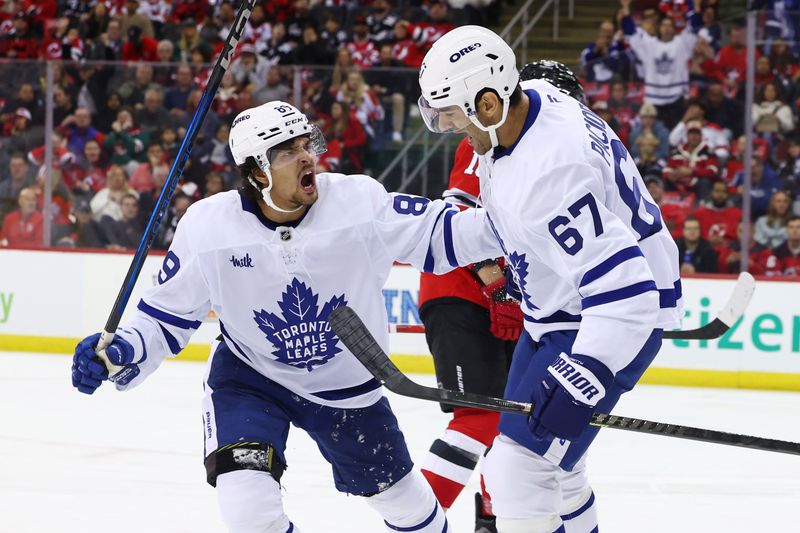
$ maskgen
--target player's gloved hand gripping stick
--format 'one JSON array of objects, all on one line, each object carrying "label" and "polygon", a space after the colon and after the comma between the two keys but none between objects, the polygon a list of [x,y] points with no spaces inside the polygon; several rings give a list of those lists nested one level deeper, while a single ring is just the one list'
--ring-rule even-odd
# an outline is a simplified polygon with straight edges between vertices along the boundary
[{"label": "player's gloved hand gripping stick", "polygon": [[[409,379],[394,365],[353,310],[344,305],[331,312],[328,323],[346,346],[372,374],[377,379],[390,390],[400,395],[459,406],[477,408],[526,415],[531,415],[535,408],[534,404],[496,398],[470,393],[422,386]],[[789,454],[800,455],[800,443],[765,438],[649,421],[594,412],[588,417],[590,425],[700,441]]]},{"label": "player's gloved hand gripping stick", "polygon": [[[236,48],[256,0],[243,0],[224,45],[210,76],[169,173],[133,258],[130,266],[102,333],[93,348],[97,356],[103,363],[108,372],[108,379],[115,381],[122,379],[129,381],[138,373],[138,367],[123,357],[117,357],[117,351],[111,359],[107,351],[114,340],[116,330],[142,268],[147,255],[181,176],[195,140],[223,77],[229,66]],[[73,381],[76,369],[80,372],[79,354],[76,349],[75,363],[73,367]],[[88,375],[102,376],[102,372],[96,373],[90,371]],[[85,363],[83,367],[88,372],[91,366]]]}]

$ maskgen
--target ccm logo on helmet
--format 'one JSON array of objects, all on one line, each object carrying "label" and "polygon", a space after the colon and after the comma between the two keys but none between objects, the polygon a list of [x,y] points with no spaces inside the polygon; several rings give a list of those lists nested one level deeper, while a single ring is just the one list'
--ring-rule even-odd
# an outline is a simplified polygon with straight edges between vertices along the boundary
[{"label": "ccm logo on helmet", "polygon": [[450,56],[450,62],[453,63],[457,62],[461,57],[474,50],[481,47],[481,43],[475,43],[473,44],[461,49]]},{"label": "ccm logo on helmet", "polygon": [[285,124],[285,126],[289,126],[297,123],[302,122],[303,119],[301,118],[298,118],[287,121]]},{"label": "ccm logo on helmet", "polygon": [[250,118],[250,116],[249,114],[240,117],[236,119],[235,120],[231,127],[233,127],[237,125],[239,123]]}]

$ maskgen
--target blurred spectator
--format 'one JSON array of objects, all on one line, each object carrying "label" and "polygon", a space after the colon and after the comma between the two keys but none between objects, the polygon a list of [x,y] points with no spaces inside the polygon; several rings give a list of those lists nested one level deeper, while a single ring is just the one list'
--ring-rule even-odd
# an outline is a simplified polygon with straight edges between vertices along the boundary
[{"label": "blurred spectator", "polygon": [[306,26],[303,30],[301,39],[293,52],[292,62],[295,64],[306,65],[329,65],[333,63],[335,56],[334,49],[330,48],[325,41],[320,39],[315,27],[311,26]]},{"label": "blurred spectator", "polygon": [[160,35],[162,27],[167,21],[172,10],[171,0],[144,0],[138,7],[137,13],[142,15],[152,22],[154,29],[154,35]]},{"label": "blurred spectator", "polygon": [[741,210],[733,206],[729,193],[728,187],[723,181],[717,181],[713,185],[707,202],[702,202],[702,206],[695,211],[694,216],[700,223],[702,236],[716,247],[734,239],[736,228],[742,217]]},{"label": "blurred spectator", "polygon": [[214,135],[195,147],[192,154],[195,159],[208,166],[212,171],[221,173],[232,176],[236,166],[228,144],[230,129],[229,123],[220,122],[215,131]]},{"label": "blurred spectator", "polygon": [[192,18],[187,18],[180,24],[180,37],[176,44],[180,57],[180,61],[187,63],[191,62],[191,56],[192,50],[199,47],[209,49],[209,44],[203,39],[198,30],[197,22]]},{"label": "blurred spectator", "polygon": [[193,80],[193,73],[191,67],[187,64],[181,64],[175,72],[175,84],[166,90],[163,103],[165,108],[169,111],[176,109],[181,110],[185,109],[187,101],[189,95],[195,87]]},{"label": "blurred spectator", "polygon": [[117,92],[111,92],[108,95],[103,105],[102,104],[93,119],[93,123],[98,130],[102,132],[107,132],[111,131],[111,127],[116,118],[117,113],[122,106],[122,100],[120,96]]},{"label": "blurred spectator", "polygon": [[74,195],[84,195],[90,197],[95,191],[99,190],[105,186],[107,168],[109,163],[108,158],[103,151],[100,143],[95,139],[90,139],[84,144],[83,156],[80,163],[81,175],[81,179],[74,184],[71,190]]},{"label": "blurred spectator", "polygon": [[712,182],[718,179],[720,174],[718,160],[711,152],[703,140],[702,131],[702,123],[698,120],[690,121],[687,127],[687,141],[673,152],[663,173],[663,177],[670,185],[673,190],[684,191],[696,191],[699,197],[704,198],[709,192]]},{"label": "blurred spectator", "polygon": [[388,0],[375,0],[372,6],[372,12],[366,16],[366,22],[369,28],[369,38],[378,45],[391,44],[394,39],[394,27],[400,17],[392,13],[392,3]]},{"label": "blurred spectator", "polygon": [[658,165],[663,168],[669,155],[668,131],[661,121],[657,120],[657,112],[654,105],[646,102],[642,106],[639,112],[639,123],[634,126],[631,132],[628,145],[636,163],[643,175],[654,165]]},{"label": "blurred spectator", "polygon": [[338,50],[346,44],[347,40],[347,34],[341,27],[340,19],[333,13],[329,13],[325,18],[323,29],[320,32],[320,37],[327,45],[331,50]]},{"label": "blurred spectator", "polygon": [[[770,166],[757,157],[753,157],[752,162],[751,191],[750,189],[751,209],[751,219],[755,220],[766,213],[768,208],[770,199],[775,192],[783,190],[784,186],[776,171]],[[744,172],[742,169],[735,177],[732,185],[736,187],[739,194],[743,194]]]},{"label": "blurred spectator", "polygon": [[139,205],[137,197],[133,194],[124,194],[121,199],[120,204],[121,217],[117,220],[113,219],[108,216],[103,217],[101,221],[101,225],[104,231],[108,243],[107,247],[111,249],[135,249],[138,245],[142,235],[144,227],[141,224],[139,217]]},{"label": "blurred spectator", "polygon": [[[735,96],[746,78],[746,36],[744,27],[739,23],[735,23],[729,30],[729,35],[728,44],[722,47],[719,52],[717,59],[717,65],[720,71],[720,80],[725,86],[728,96]],[[756,58],[760,57],[760,51],[756,47]]]},{"label": "blurred spectator", "polygon": [[104,216],[108,216],[115,220],[119,220],[122,218],[121,205],[120,203],[124,195],[130,193],[136,195],[138,199],[138,194],[129,187],[127,174],[121,165],[111,165],[107,173],[106,187],[100,190],[95,194],[90,203],[94,219],[100,221]]},{"label": "blurred spectator", "polygon": [[659,0],[658,10],[662,15],[662,19],[667,18],[671,20],[678,33],[682,32],[686,25],[686,18],[693,6],[690,6],[687,0]]},{"label": "blurred spectator", "polygon": [[702,126],[702,135],[703,141],[712,153],[719,159],[725,161],[729,156],[729,148],[730,138],[723,129],[722,127],[715,123],[705,120],[705,111],[702,104],[699,100],[690,100],[687,105],[681,121],[677,123],[670,132],[669,139],[671,147],[677,147],[687,142],[687,128],[689,123],[694,122],[700,122]]},{"label": "blurred spectator", "polygon": [[205,177],[204,198],[207,198],[220,192],[224,192],[226,189],[225,180],[220,172],[211,172]]},{"label": "blurred spectator", "polygon": [[284,22],[286,28],[286,32],[288,40],[296,44],[301,41],[304,29],[310,26],[316,30],[316,22],[309,12],[309,0],[295,0],[291,14]]},{"label": "blurred spectator", "polygon": [[36,195],[32,188],[23,188],[18,195],[18,209],[5,216],[0,233],[0,246],[23,247],[41,247],[43,243],[43,214],[36,209]]},{"label": "blurred spectator", "polygon": [[783,191],[778,191],[773,193],[769,201],[769,206],[766,214],[759,217],[755,223],[755,229],[754,240],[765,247],[771,248],[775,248],[781,245],[787,239],[787,223],[792,214],[790,209],[791,203],[789,195]]},{"label": "blurred spectator", "polygon": [[273,25],[272,30],[272,35],[266,43],[265,48],[258,53],[266,63],[270,65],[287,64],[293,52],[295,43],[287,38],[286,33],[286,26],[280,22]]},{"label": "blurred spectator", "polygon": [[781,245],[774,249],[773,255],[776,261],[780,275],[792,277],[800,277],[800,217],[796,216],[791,216],[787,222],[787,239]]},{"label": "blurred spectator", "polygon": [[352,61],[355,65],[363,69],[371,66],[379,61],[379,52],[375,44],[369,38],[369,29],[364,16],[357,16],[354,22],[352,31],[353,33],[352,40],[346,44],[346,46],[351,55]]},{"label": "blurred spectator", "polygon": [[[733,186],[736,175],[743,169],[743,162],[746,143],[746,137],[742,134],[739,138],[732,142],[730,151],[731,155],[728,160],[725,168],[724,177],[729,186]],[[769,152],[769,147],[767,141],[757,137],[753,137],[753,155],[764,161],[768,158]]]},{"label": "blurred spectator", "polygon": [[[272,32],[272,26],[266,19],[266,15],[262,4],[256,3],[253,7],[249,18],[242,33],[242,42],[253,44],[257,52],[261,52],[265,49],[267,41],[271,38]],[[222,39],[226,39],[231,26],[235,18],[235,10],[231,4],[230,9],[221,7],[221,15],[225,17],[225,24],[221,29],[219,34]]]},{"label": "blurred spectator", "polygon": [[[57,242],[60,238],[69,233],[69,227],[71,223],[68,216],[71,210],[72,198],[69,190],[63,180],[63,174],[61,169],[55,166],[48,175],[44,166],[39,169],[37,177],[32,188],[36,196],[37,209],[44,214],[48,214],[52,223],[51,242]],[[45,204],[45,195],[48,180],[49,179],[52,197],[49,204]]]},{"label": "blurred spectator", "polygon": [[143,161],[145,157],[145,148],[149,140],[149,135],[138,128],[134,121],[133,115],[128,108],[121,108],[117,115],[117,119],[112,125],[112,130],[104,139],[103,147],[110,155],[111,164],[126,166],[132,162],[137,163]]},{"label": "blurred spectator", "polygon": [[136,110],[135,119],[142,133],[147,135],[154,136],[164,129],[174,125],[175,120],[166,110],[163,105],[163,101],[164,97],[161,89],[150,89],[145,92],[144,99],[144,105],[140,108]]},{"label": "blurred spectator", "polygon": [[122,25],[119,19],[113,18],[108,21],[106,29],[93,43],[88,53],[88,59],[112,61],[120,60],[122,56],[122,50],[124,43]]},{"label": "blurred spectator", "polygon": [[724,88],[721,82],[712,82],[708,87],[701,105],[704,110],[704,117],[711,123],[717,124],[729,132],[726,137],[729,139],[736,138],[743,133],[743,116],[742,107],[739,103],[725,95]]},{"label": "blurred spectator", "polygon": [[78,156],[78,162],[82,160],[83,149],[87,141],[92,140],[102,142],[103,138],[102,133],[93,127],[91,123],[92,118],[89,110],[85,107],[78,107],[73,115],[68,116],[59,126],[62,130],[67,140],[67,149]]},{"label": "blurred spectator", "polygon": [[283,82],[280,67],[276,66],[271,66],[266,74],[266,82],[261,87],[253,93],[253,100],[256,105],[260,105],[272,101],[286,101],[291,92],[290,87]]},{"label": "blurred spectator", "polygon": [[210,48],[202,47],[194,47],[191,52],[191,66],[194,73],[193,82],[200,90],[206,86],[212,70],[212,66],[210,63],[212,50]]},{"label": "blurred spectator", "polygon": [[415,41],[411,37],[409,31],[409,25],[407,21],[398,21],[395,26],[395,42],[392,49],[394,57],[408,67],[418,69],[421,65],[426,51]]},{"label": "blurred spectator", "polygon": [[215,98],[212,104],[212,109],[226,122],[231,122],[236,110],[239,88],[232,72],[228,69],[223,76]]},{"label": "blurred spectator", "polygon": [[639,107],[632,99],[628,97],[626,84],[620,81],[611,83],[610,97],[607,102],[609,110],[619,123],[619,128],[618,135],[624,144],[628,145],[630,131],[633,123],[637,115]]},{"label": "blurred spectator", "polygon": [[72,213],[75,220],[73,224],[71,239],[75,246],[86,248],[100,248],[104,247],[108,244],[103,230],[99,223],[92,218],[92,211],[88,200],[82,198],[77,200],[73,208]]},{"label": "blurred spectator", "polygon": [[260,88],[265,83],[266,75],[269,65],[268,61],[260,56],[256,55],[256,50],[254,44],[246,43],[241,46],[240,53],[238,57],[232,64],[230,69],[237,83],[240,87],[252,85],[256,88]]},{"label": "blurred spectator", "polygon": [[333,138],[342,143],[342,155],[340,172],[347,174],[364,172],[362,163],[367,140],[367,133],[353,111],[346,102],[336,101],[331,106],[332,132]]},{"label": "blurred spectator", "polygon": [[[740,221],[737,225],[736,239],[717,247],[718,257],[718,272],[731,274],[740,272],[741,252],[742,222]],[[751,247],[748,256],[748,272],[754,275],[759,275],[763,274],[762,259],[764,252],[769,253],[764,247],[751,238]],[[752,236],[752,226],[750,235]]]},{"label": "blurred spectator", "polygon": [[167,161],[173,161],[175,158],[179,149],[178,137],[175,128],[171,127],[166,127],[161,132],[159,139]]},{"label": "blurred spectator", "polygon": [[57,125],[62,123],[64,119],[74,113],[75,109],[75,104],[72,97],[64,88],[57,84],[53,89],[53,100],[54,104],[53,117],[53,123]]},{"label": "blurred spectator", "polygon": [[722,29],[717,19],[717,11],[716,6],[707,5],[703,4],[701,8],[701,12],[702,28],[698,31],[698,36],[711,45],[715,52],[718,52],[721,46],[722,38]]},{"label": "blurred spectator", "polygon": [[608,104],[606,100],[599,100],[594,103],[591,109],[613,129],[619,136],[619,131],[621,131],[621,126],[619,122],[609,109]]},{"label": "blurred spectator", "polygon": [[624,40],[615,35],[614,23],[608,19],[600,23],[595,41],[587,45],[582,52],[580,58],[580,64],[585,74],[586,82],[609,82],[615,75],[620,73],[622,69],[621,61],[626,60]]},{"label": "blurred spectator", "polygon": [[392,141],[402,143],[403,137],[402,133],[406,114],[406,95],[413,94],[409,86],[409,81],[415,79],[408,76],[407,72],[403,71],[404,65],[393,57],[391,44],[383,44],[380,49],[380,61],[371,69],[365,73],[369,80],[370,86],[374,94],[378,96],[383,105],[391,110],[392,130]]},{"label": "blurred spectator", "polygon": [[131,175],[129,183],[130,187],[140,193],[152,190],[155,186],[153,175],[155,169],[162,167],[166,168],[163,149],[158,141],[151,141],[147,148],[147,152],[146,161],[139,163]]},{"label": "blurred spectator", "polygon": [[438,40],[455,27],[451,21],[447,2],[440,0],[434,0],[428,4],[428,15],[429,21],[425,21],[417,23],[411,23],[407,21],[400,21],[399,24],[405,24],[410,37],[423,52],[430,48],[434,42]]},{"label": "blurred spectator", "polygon": [[351,111],[353,111],[369,136],[374,138],[379,131],[383,120],[385,116],[383,108],[376,96],[365,82],[362,74],[359,70],[353,69],[347,75],[346,82],[340,86],[337,96],[337,100],[345,102],[349,105]]},{"label": "blurred spectator", "polygon": [[683,230],[683,234],[681,238],[677,239],[678,252],[681,274],[710,273],[714,273],[718,271],[717,255],[711,244],[705,239],[701,238],[701,231],[699,221],[693,217],[689,217],[684,221]]},{"label": "blurred spectator", "polygon": [[167,63],[177,61],[180,57],[173,42],[167,39],[163,39],[158,42],[156,52],[158,62]]},{"label": "blurred spectator", "polygon": [[36,37],[31,30],[30,23],[25,12],[18,12],[13,19],[13,26],[11,30],[0,42],[0,56],[12,59],[36,59],[38,50]]},{"label": "blurred spectator", "polygon": [[164,224],[157,240],[157,247],[163,249],[168,249],[174,237],[178,222],[185,214],[192,201],[188,196],[179,193],[174,196],[172,206],[166,215]]},{"label": "blurred spectator", "polygon": [[122,49],[122,61],[142,61],[153,62],[158,60],[157,50],[158,46],[158,41],[151,36],[144,35],[142,28],[138,25],[133,25],[128,28],[127,33],[128,38]]},{"label": "blurred spectator", "polygon": [[128,34],[129,27],[136,26],[142,29],[142,35],[152,38],[155,36],[153,25],[148,17],[137,12],[140,4],[139,0],[125,0],[125,9],[122,15],[118,17],[121,23],[123,34]]},{"label": "blurred spectator", "polygon": [[796,81],[796,77],[800,74],[800,65],[798,65],[798,59],[791,49],[785,41],[773,41],[770,47],[769,62],[777,76],[783,84],[787,84],[792,81]]},{"label": "blurred spectator", "polygon": [[8,172],[6,177],[0,181],[0,217],[11,210],[16,206],[20,191],[25,188],[31,186],[34,182],[34,175],[25,155],[19,152],[16,152],[11,155],[8,165]]},{"label": "blurred spectator", "polygon": [[141,224],[146,226],[153,212],[159,196],[169,175],[169,169],[164,165],[153,168],[152,177],[154,185],[152,189],[140,193],[138,198],[139,202],[139,216]]},{"label": "blurred spectator", "polygon": [[[97,2],[92,6],[88,16],[80,23],[81,35],[88,41],[96,41],[102,34],[106,32],[109,24],[112,19],[108,10],[108,8],[104,2]],[[91,2],[86,2],[87,6]]]},{"label": "blurred spectator", "polygon": [[789,106],[779,99],[779,90],[778,85],[774,82],[767,82],[759,88],[757,102],[753,104],[752,117],[755,131],[764,134],[785,134],[789,133],[794,129],[795,125],[794,117]]},{"label": "blurred spectator", "polygon": [[346,80],[347,74],[355,67],[352,58],[351,54],[347,47],[342,47],[337,52],[332,73],[330,91],[335,95]]},{"label": "blurred spectator", "polygon": [[160,89],[160,85],[153,81],[153,66],[148,63],[139,63],[136,67],[134,79],[126,82],[121,85],[117,91],[122,99],[123,104],[131,106],[141,105],[144,100],[145,93],[150,90]]},{"label": "blurred spectator", "polygon": [[764,85],[762,84],[777,81],[768,56],[761,56],[756,61],[755,67],[754,82],[757,87]]},{"label": "blurred spectator", "polygon": [[12,118],[5,123],[2,128],[2,139],[0,139],[0,148],[8,153],[17,151],[26,152],[43,142],[43,132],[40,126],[34,127],[32,121],[31,113],[25,108],[20,107],[16,111]]},{"label": "blurred spectator", "polygon": [[0,120],[4,123],[9,120],[12,120],[18,109],[21,108],[28,110],[31,115],[32,120],[37,123],[44,123],[44,100],[35,94],[34,87],[31,83],[22,83],[19,87],[14,98],[7,101],[5,105],[0,112]]},{"label": "blurred spectator", "polygon": [[623,11],[622,28],[633,52],[642,63],[645,87],[645,101],[652,103],[656,106],[660,119],[671,129],[678,121],[683,110],[685,97],[688,93],[689,73],[688,63],[692,55],[697,37],[696,32],[699,28],[699,19],[697,15],[692,16],[691,27],[676,37],[674,24],[671,18],[663,18],[659,24],[658,38],[649,35],[635,24],[630,14],[629,8],[630,0],[621,0]]},{"label": "blurred spectator", "polygon": [[[800,138],[794,137],[789,144],[786,157],[780,164],[778,170],[779,176],[783,181],[788,190],[790,190],[795,201],[800,193]],[[793,212],[800,213],[800,207],[797,203],[793,208]]]}]

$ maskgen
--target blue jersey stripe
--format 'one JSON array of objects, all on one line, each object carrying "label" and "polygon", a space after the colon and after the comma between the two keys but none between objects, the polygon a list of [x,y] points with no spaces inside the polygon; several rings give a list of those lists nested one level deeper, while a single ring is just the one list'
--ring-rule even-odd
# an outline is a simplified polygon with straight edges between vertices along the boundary
[{"label": "blue jersey stripe", "polygon": [[581,322],[581,315],[574,315],[561,310],[560,310],[549,316],[537,319],[525,314],[524,315],[525,322],[526,321],[537,324],[549,324],[565,322]]},{"label": "blue jersey stripe", "polygon": [[174,336],[162,325],[158,324],[160,328],[162,333],[166,340],[170,351],[173,355],[177,355],[181,350],[180,344]]},{"label": "blue jersey stripe", "polygon": [[395,526],[385,521],[385,524],[391,529],[395,531],[405,532],[416,531],[422,529],[432,522],[436,515],[439,509],[438,503],[436,503],[432,513],[422,522],[414,526],[407,527],[403,527]]},{"label": "blue jersey stripe", "polygon": [[359,396],[377,389],[382,386],[376,379],[371,379],[363,383],[352,387],[340,389],[336,389],[311,393],[313,395],[329,401],[333,401],[347,399]]},{"label": "blue jersey stripe", "polygon": [[[233,346],[239,353],[239,354],[247,360],[250,361],[250,359],[244,352],[241,348],[230,335],[227,331],[222,322],[220,320],[220,329],[223,336],[226,340],[230,342]],[[228,344],[228,342],[225,343]]]},{"label": "blue jersey stripe", "polygon": [[649,291],[657,291],[657,288],[653,280],[648,280],[625,287],[590,296],[582,299],[582,309],[587,309],[595,306],[602,305],[629,298],[642,294]]},{"label": "blue jersey stripe", "polygon": [[638,257],[643,257],[641,250],[638,246],[631,246],[615,253],[596,266],[587,271],[582,278],[579,287],[582,287],[598,279],[626,261]]},{"label": "blue jersey stripe", "polygon": [[445,251],[448,262],[452,267],[458,267],[459,265],[456,257],[453,243],[452,228],[452,218],[456,213],[455,209],[450,209],[445,213],[443,237],[444,236]]},{"label": "blue jersey stripe", "polygon": [[146,314],[159,321],[169,325],[183,329],[196,329],[200,327],[201,323],[200,321],[192,321],[168,313],[148,305],[144,300],[140,300],[137,308]]},{"label": "blue jersey stripe", "polygon": [[439,214],[433,226],[431,233],[431,238],[423,267],[423,271],[430,273],[434,271],[435,264],[435,260],[433,254],[433,249],[432,236],[433,232],[438,224],[441,216],[447,212],[449,208],[444,208]]},{"label": "blue jersey stripe", "polygon": [[682,288],[680,279],[674,283],[674,288],[670,289],[659,289],[660,307],[663,309],[676,307],[678,301],[682,295]]},{"label": "blue jersey stripe", "polygon": [[593,492],[592,492],[587,502],[574,512],[566,514],[561,516],[562,521],[567,521],[575,518],[579,516],[583,513],[593,505],[595,500],[595,496]]}]

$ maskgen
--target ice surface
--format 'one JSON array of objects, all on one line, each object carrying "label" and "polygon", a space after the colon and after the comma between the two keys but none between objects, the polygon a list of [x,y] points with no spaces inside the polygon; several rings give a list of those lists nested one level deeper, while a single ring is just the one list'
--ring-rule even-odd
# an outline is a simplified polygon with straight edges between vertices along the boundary
[{"label": "ice surface", "polygon": [[[122,394],[105,385],[93,397],[79,394],[69,385],[69,357],[0,353],[0,533],[142,533],[199,533],[224,531],[219,518],[213,489],[205,483],[202,461],[202,422],[199,405],[205,366],[195,363],[168,362],[139,389]],[[797,507],[800,502],[800,457],[607,430],[602,430],[589,459],[590,474],[599,505],[601,531],[608,533],[710,532],[797,531]],[[624,397],[616,414],[784,439],[800,441],[800,394],[642,386]],[[382,533],[382,521],[358,498],[340,494],[333,488],[330,470],[309,438],[293,427],[287,450],[289,468],[283,479],[286,513],[304,533]],[[418,461],[448,420],[435,404],[390,395],[413,456]],[[455,533],[472,533],[472,497],[478,483],[475,479],[448,514]],[[432,376],[414,376],[419,383],[433,384]]]}]

